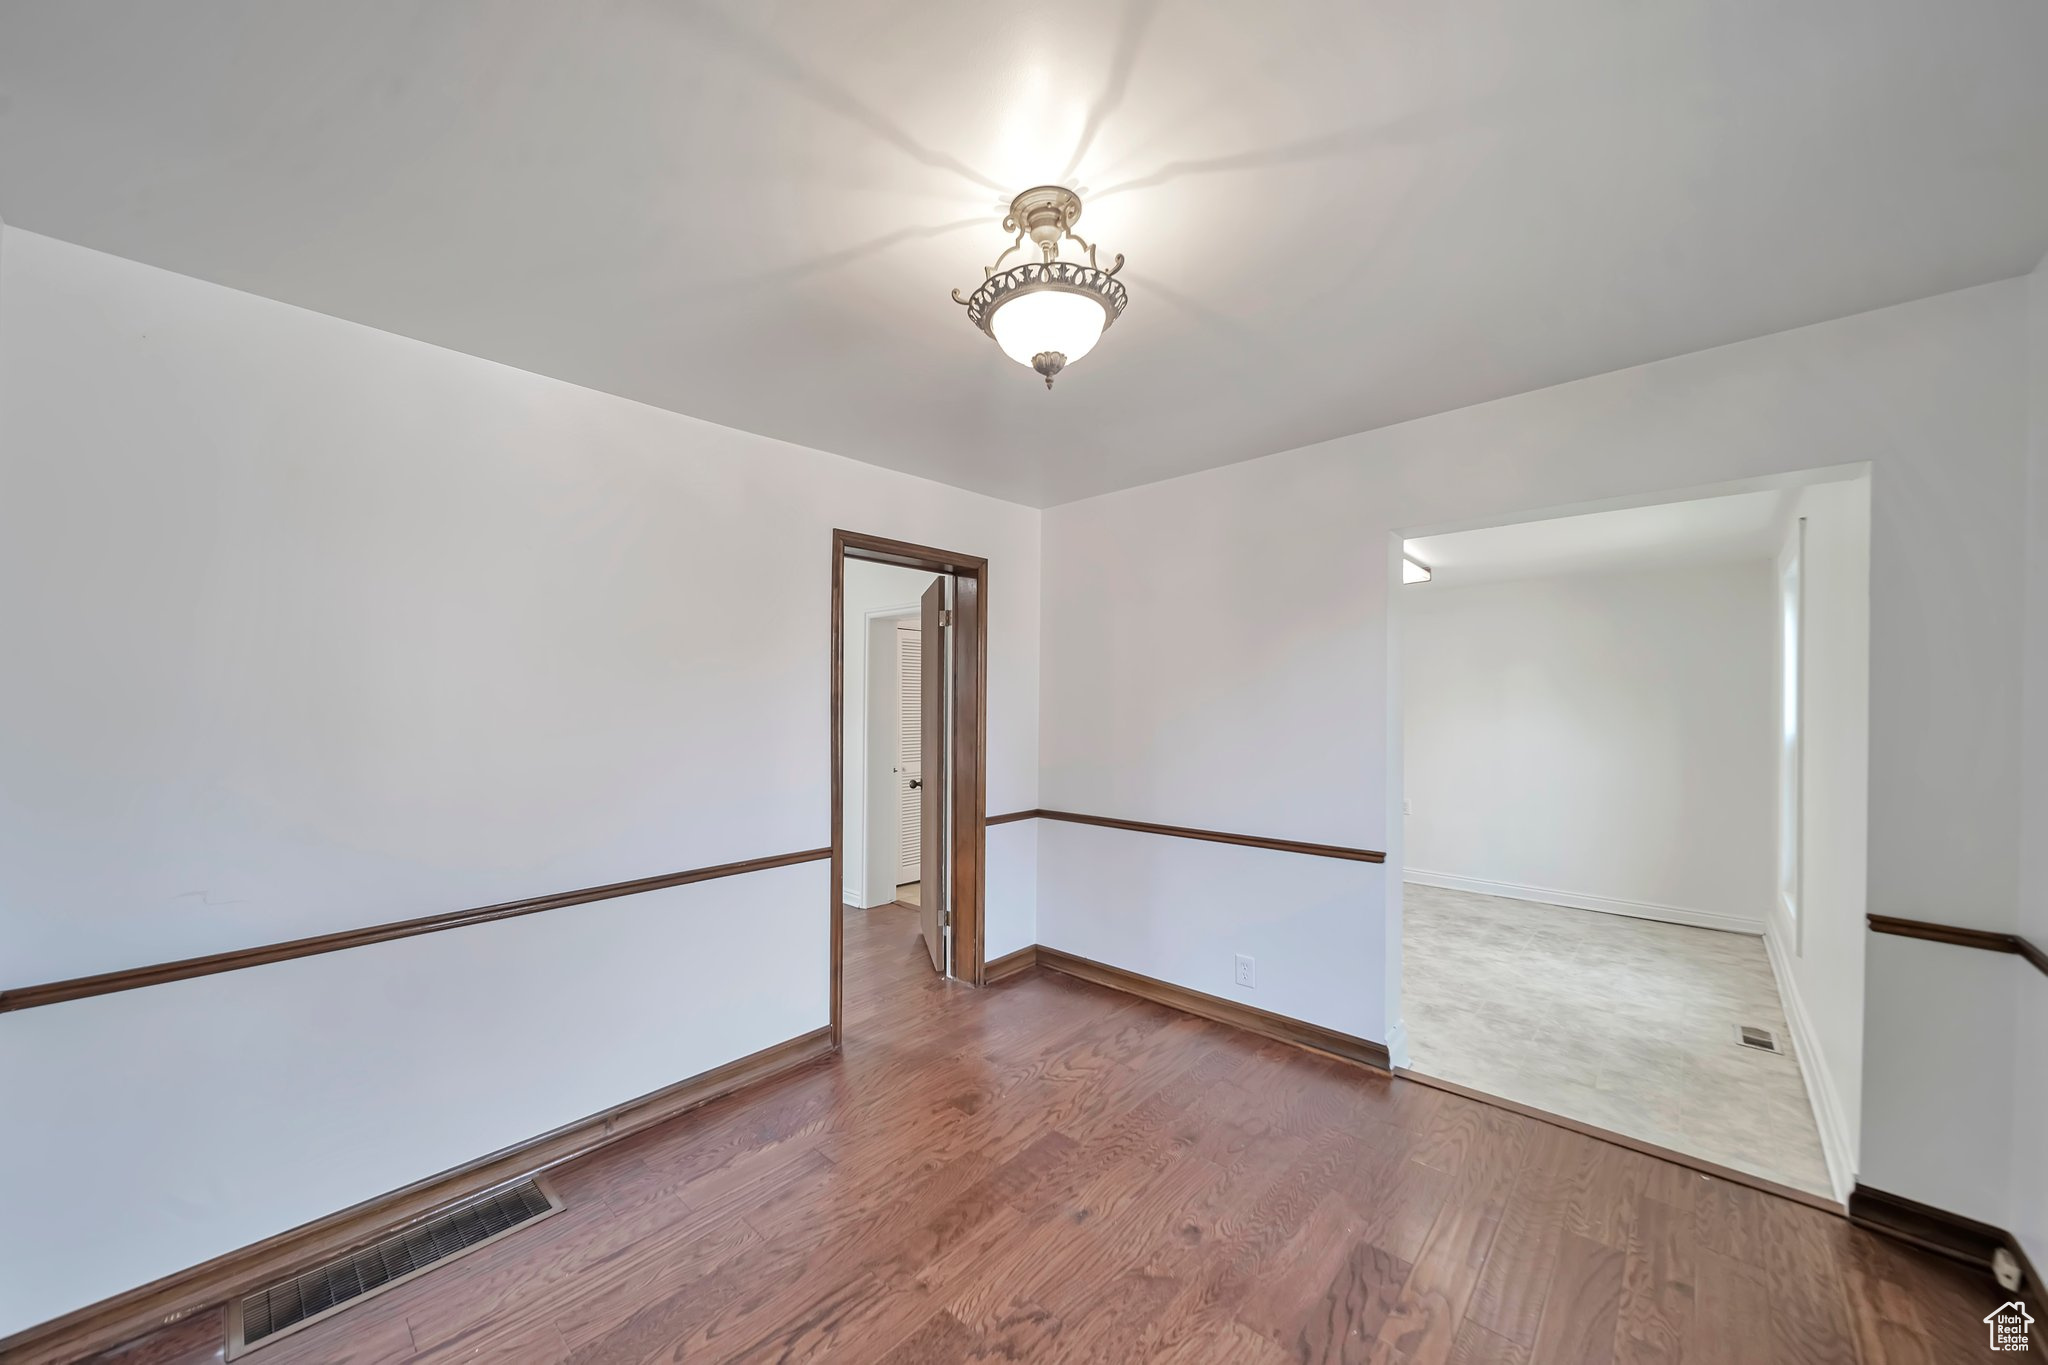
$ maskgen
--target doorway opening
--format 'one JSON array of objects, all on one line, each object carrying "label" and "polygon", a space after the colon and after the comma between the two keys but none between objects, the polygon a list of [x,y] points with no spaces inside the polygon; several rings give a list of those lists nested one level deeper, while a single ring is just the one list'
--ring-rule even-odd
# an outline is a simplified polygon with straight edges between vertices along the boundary
[{"label": "doorway opening", "polygon": [[1854,1177],[1860,1104],[1868,696],[1869,474],[1863,466],[1401,538],[1406,580],[1395,588],[1398,860],[1402,1022],[1412,1072],[1820,1200],[1843,1199]]},{"label": "doorway opening", "polygon": [[985,559],[842,530],[834,532],[832,572],[832,1025],[836,1044],[842,1036],[846,915],[905,916],[933,973],[976,986],[983,978],[986,686]]}]

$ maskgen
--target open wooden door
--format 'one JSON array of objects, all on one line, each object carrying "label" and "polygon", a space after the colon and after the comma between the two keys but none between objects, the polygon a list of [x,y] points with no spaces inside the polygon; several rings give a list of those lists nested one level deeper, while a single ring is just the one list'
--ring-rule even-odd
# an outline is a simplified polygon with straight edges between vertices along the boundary
[{"label": "open wooden door", "polygon": [[920,597],[921,651],[921,723],[920,858],[919,897],[923,936],[935,971],[945,972],[945,950],[942,931],[950,887],[947,831],[945,820],[949,752],[946,710],[945,578],[936,578]]}]

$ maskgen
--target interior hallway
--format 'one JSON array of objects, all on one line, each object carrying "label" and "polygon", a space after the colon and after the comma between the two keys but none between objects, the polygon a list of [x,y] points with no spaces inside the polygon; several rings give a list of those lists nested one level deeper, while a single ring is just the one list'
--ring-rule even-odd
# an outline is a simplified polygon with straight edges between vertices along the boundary
[{"label": "interior hallway", "polygon": [[[527,1362],[1072,1360],[1213,1362],[1676,1359],[1710,1362],[1975,1359],[1996,1288],[1979,1276],[1852,1228],[1845,1220],[1503,1110],[1320,1057],[1040,970],[979,992],[930,973],[912,910],[847,910],[845,1054],[715,1103],[559,1170],[565,1213],[259,1351],[260,1365],[485,1359]],[[157,1363],[213,1359],[200,1321],[159,1334]]]},{"label": "interior hallway", "polygon": [[[1832,1198],[1821,1144],[1772,971],[1760,938],[1407,883],[1404,887],[1403,1004],[1413,1070]],[[1767,1028],[1785,1051],[1775,1055],[1739,1046],[1735,1030],[1744,1023]]]}]

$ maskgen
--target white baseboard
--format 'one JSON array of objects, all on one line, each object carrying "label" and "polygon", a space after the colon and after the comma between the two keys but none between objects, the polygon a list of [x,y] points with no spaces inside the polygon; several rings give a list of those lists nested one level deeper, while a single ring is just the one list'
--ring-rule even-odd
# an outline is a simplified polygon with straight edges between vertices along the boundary
[{"label": "white baseboard", "polygon": [[1766,951],[1790,1029],[1802,1077],[1815,1118],[1830,1179],[1837,1198],[1846,1201],[1856,1179],[1846,1115],[1797,984],[1784,958],[1776,922],[1764,936]]},{"label": "white baseboard", "polygon": [[1763,918],[1742,917],[1690,908],[1596,896],[1435,872],[1411,867],[1404,870],[1404,880],[1439,888],[1554,905],[1721,931],[1762,936],[1766,927]]},{"label": "white baseboard", "polygon": [[1389,1067],[1396,1069],[1407,1068],[1410,1064],[1404,1019],[1397,1021],[1389,1031],[1386,1046],[1389,1057]]}]

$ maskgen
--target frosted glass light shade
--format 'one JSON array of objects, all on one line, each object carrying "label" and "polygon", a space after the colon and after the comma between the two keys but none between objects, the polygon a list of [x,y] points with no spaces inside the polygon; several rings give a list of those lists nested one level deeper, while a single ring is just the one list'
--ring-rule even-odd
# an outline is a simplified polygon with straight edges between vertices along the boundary
[{"label": "frosted glass light shade", "polygon": [[1097,343],[1106,325],[1109,314],[1095,296],[1063,289],[1045,288],[1017,294],[999,304],[988,322],[989,332],[1008,357],[1029,368],[1041,352],[1056,352],[1070,365],[1088,353]]}]

